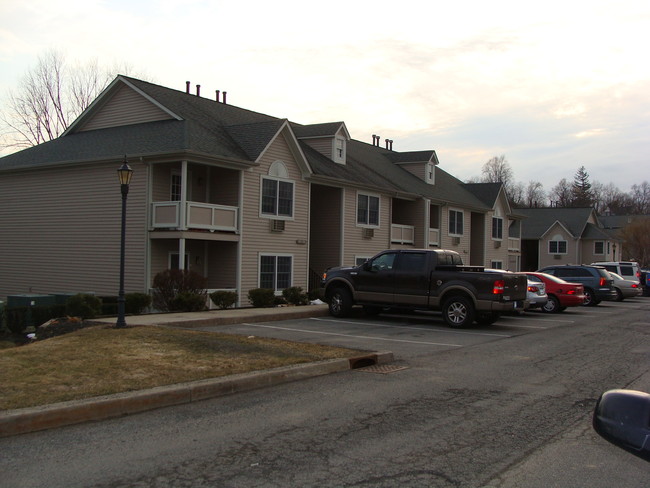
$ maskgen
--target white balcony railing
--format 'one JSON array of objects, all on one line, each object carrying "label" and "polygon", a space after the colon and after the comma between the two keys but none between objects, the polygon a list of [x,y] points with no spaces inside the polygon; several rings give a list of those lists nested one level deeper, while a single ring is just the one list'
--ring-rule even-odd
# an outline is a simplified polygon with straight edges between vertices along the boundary
[{"label": "white balcony railing", "polygon": [[440,246],[440,230],[435,228],[429,228],[428,235],[428,245],[431,246]]},{"label": "white balcony railing", "polygon": [[508,251],[520,251],[521,249],[521,242],[519,238],[515,238],[509,237],[508,240]]},{"label": "white balcony railing", "polygon": [[[172,201],[168,202],[154,202],[152,205],[152,227],[158,229],[177,229],[182,230],[191,229],[203,229],[213,231],[227,231],[238,232],[238,207],[192,202],[186,202],[185,207],[185,214],[181,215],[181,202],[177,201]],[[183,215],[184,219],[180,219]]]},{"label": "white balcony railing", "polygon": [[414,233],[415,229],[414,226],[405,225],[397,224],[391,224],[391,242],[399,244],[414,244]]}]

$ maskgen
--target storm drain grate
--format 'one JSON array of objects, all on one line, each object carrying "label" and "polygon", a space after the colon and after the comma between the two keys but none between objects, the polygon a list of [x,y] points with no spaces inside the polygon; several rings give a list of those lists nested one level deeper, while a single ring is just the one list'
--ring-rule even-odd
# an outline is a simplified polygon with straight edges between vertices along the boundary
[{"label": "storm drain grate", "polygon": [[395,365],[391,364],[377,364],[369,366],[355,369],[355,371],[374,373],[385,374],[393,373],[399,371],[403,370],[408,369],[408,366]]}]

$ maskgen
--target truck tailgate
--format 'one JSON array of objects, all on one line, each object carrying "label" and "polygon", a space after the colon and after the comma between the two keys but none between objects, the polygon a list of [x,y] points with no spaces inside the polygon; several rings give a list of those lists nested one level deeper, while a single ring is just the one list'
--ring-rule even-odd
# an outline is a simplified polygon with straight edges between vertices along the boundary
[{"label": "truck tailgate", "polygon": [[527,280],[526,276],[507,273],[503,273],[504,285],[503,299],[508,301],[513,300],[522,300],[526,299],[527,293]]}]

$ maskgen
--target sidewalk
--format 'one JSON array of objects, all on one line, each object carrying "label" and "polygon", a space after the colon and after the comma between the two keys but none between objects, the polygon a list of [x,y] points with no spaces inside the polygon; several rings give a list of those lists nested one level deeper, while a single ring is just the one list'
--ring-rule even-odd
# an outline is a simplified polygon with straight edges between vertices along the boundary
[{"label": "sidewalk", "polygon": [[[353,369],[357,367],[393,362],[393,354],[389,352],[375,352],[362,356],[303,364],[225,377],[159,387],[140,391],[123,393],[24,409],[0,412],[0,437],[4,437],[80,423],[107,419],[164,407],[183,404],[250,390]],[[156,325],[170,327],[199,327],[242,323],[287,320],[328,315],[327,305],[310,305],[297,307],[261,308],[249,308],[188,313],[152,314],[126,317],[127,326]],[[100,319],[98,323],[115,324],[117,318]]]},{"label": "sidewalk", "polygon": [[[324,316],[328,315],[328,308],[326,304],[320,305],[292,306],[268,308],[246,308],[219,310],[213,310],[201,312],[180,312],[156,314],[148,314],[126,317],[127,325],[156,325],[174,327],[197,327],[227,325],[249,322],[258,322],[284,320]],[[115,318],[93,320],[99,323],[113,324],[117,322]]]}]

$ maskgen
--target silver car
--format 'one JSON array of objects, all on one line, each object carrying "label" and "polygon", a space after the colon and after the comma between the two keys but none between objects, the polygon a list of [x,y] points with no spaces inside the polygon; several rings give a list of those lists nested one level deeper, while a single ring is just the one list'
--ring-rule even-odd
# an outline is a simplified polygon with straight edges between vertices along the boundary
[{"label": "silver car", "polygon": [[642,295],[642,289],[638,281],[625,279],[620,275],[614,272],[608,272],[614,280],[614,285],[616,292],[617,296],[616,301],[622,301],[626,298],[634,297]]},{"label": "silver car", "polygon": [[528,309],[541,308],[547,303],[548,299],[545,283],[540,279],[536,277],[527,276],[528,281],[527,292]]}]

